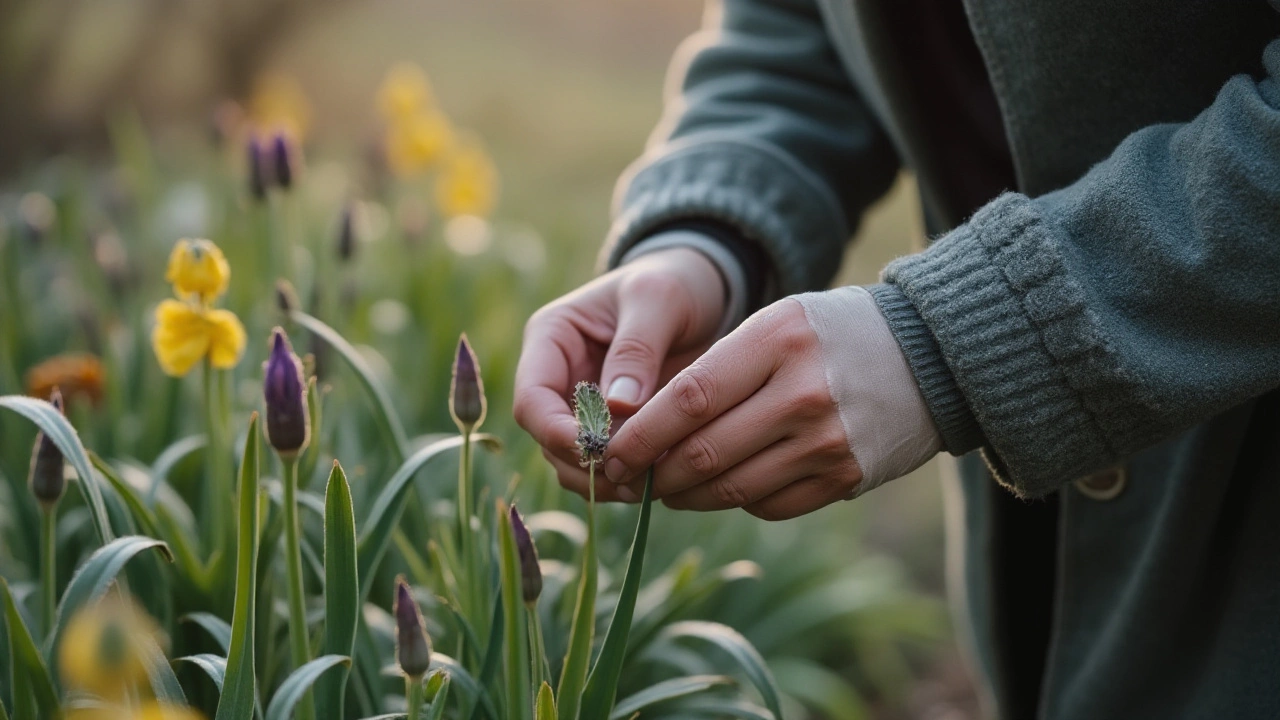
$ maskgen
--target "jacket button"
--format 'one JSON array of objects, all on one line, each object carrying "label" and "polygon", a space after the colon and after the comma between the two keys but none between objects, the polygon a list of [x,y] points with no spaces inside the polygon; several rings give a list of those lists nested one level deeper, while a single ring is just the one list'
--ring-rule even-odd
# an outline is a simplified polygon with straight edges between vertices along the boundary
[{"label": "jacket button", "polygon": [[1125,468],[1117,466],[1100,471],[1076,480],[1074,484],[1077,490],[1082,494],[1094,500],[1104,501],[1113,499],[1122,493],[1127,483],[1127,473]]}]

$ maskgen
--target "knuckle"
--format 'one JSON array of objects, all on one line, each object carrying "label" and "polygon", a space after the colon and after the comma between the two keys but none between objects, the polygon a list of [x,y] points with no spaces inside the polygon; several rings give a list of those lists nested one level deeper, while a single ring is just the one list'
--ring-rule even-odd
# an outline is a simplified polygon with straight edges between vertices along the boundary
[{"label": "knuckle", "polygon": [[703,369],[690,367],[673,381],[673,400],[676,411],[690,419],[697,420],[707,419],[711,415],[714,405],[714,385]]},{"label": "knuckle", "polygon": [[649,344],[640,338],[632,337],[615,338],[610,347],[610,353],[614,359],[629,363],[640,364],[655,364],[659,359],[657,351]]},{"label": "knuckle", "polygon": [[718,474],[719,467],[719,454],[712,442],[700,435],[696,435],[688,439],[681,453],[685,464],[697,477],[710,477]]},{"label": "knuckle", "polygon": [[742,507],[748,504],[749,498],[739,483],[727,478],[721,478],[711,481],[709,488],[714,498],[719,502],[728,507]]},{"label": "knuckle", "polygon": [[790,511],[777,503],[765,502],[759,502],[743,508],[750,514],[762,520],[769,522],[778,522],[790,519],[795,516]]},{"label": "knuckle", "polygon": [[641,272],[627,276],[619,289],[625,294],[647,297],[667,297],[674,293],[684,292],[685,288],[678,279],[667,273]]}]

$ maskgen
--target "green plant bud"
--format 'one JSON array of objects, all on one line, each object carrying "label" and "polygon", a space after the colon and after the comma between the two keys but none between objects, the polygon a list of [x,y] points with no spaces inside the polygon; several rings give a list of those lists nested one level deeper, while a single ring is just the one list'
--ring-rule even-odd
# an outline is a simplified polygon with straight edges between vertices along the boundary
[{"label": "green plant bud", "polygon": [[[53,441],[41,431],[35,439],[29,473],[29,486],[34,497],[45,507],[51,507],[59,501],[65,490],[64,457]],[[59,412],[63,412],[63,400],[59,389],[55,387],[52,392],[50,402]]]},{"label": "green plant bud", "polygon": [[476,357],[464,332],[459,340],[453,370],[449,403],[451,414],[455,422],[463,432],[475,429],[482,423],[486,415],[487,403]]},{"label": "green plant bud", "polygon": [[578,435],[576,444],[581,454],[580,464],[585,467],[591,463],[601,461],[608,443],[611,420],[611,415],[604,397],[598,385],[584,381],[578,383],[575,389],[573,399],[575,417],[578,425]]},{"label": "green plant bud", "polygon": [[396,578],[397,590],[393,609],[396,625],[396,661],[404,674],[412,678],[420,678],[429,670],[432,648],[420,610],[403,575]]}]

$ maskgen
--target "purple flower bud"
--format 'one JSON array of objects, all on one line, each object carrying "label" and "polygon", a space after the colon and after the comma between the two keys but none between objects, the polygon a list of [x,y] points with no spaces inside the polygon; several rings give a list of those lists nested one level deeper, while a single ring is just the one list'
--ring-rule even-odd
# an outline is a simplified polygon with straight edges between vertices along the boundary
[{"label": "purple flower bud", "polygon": [[356,250],[356,237],[354,223],[354,204],[348,203],[343,209],[340,220],[337,242],[337,257],[345,263],[351,260]]},{"label": "purple flower bud", "polygon": [[283,330],[277,326],[273,332],[271,353],[265,365],[264,394],[266,409],[266,432],[270,443],[281,457],[293,458],[309,443],[309,420],[301,364],[291,347]]},{"label": "purple flower bud", "polygon": [[248,158],[249,187],[252,197],[258,200],[265,199],[270,182],[269,182],[266,151],[260,139],[255,135],[251,135],[247,144]]},{"label": "purple flower bud", "polygon": [[412,596],[411,590],[403,575],[396,578],[397,590],[393,609],[396,623],[396,660],[403,673],[412,678],[420,678],[427,672],[430,666],[432,648],[419,607]]},{"label": "purple flower bud", "polygon": [[543,582],[536,546],[529,532],[514,504],[509,511],[509,516],[514,539],[519,556],[523,601],[530,606],[534,606],[542,590]]},{"label": "purple flower bud", "polygon": [[[53,441],[40,431],[36,437],[32,453],[29,475],[29,486],[32,493],[39,503],[46,508],[52,507],[59,501],[65,490],[64,457]],[[59,390],[56,386],[51,393],[50,402],[59,412],[63,412],[63,399]]]},{"label": "purple flower bud", "polygon": [[457,425],[465,432],[473,429],[483,422],[486,413],[487,403],[476,357],[464,332],[459,341],[453,371],[450,396],[450,411]]},{"label": "purple flower bud", "polygon": [[285,133],[277,132],[272,139],[271,158],[273,165],[273,179],[278,187],[286,190],[292,187],[296,173],[296,152],[293,144]]}]

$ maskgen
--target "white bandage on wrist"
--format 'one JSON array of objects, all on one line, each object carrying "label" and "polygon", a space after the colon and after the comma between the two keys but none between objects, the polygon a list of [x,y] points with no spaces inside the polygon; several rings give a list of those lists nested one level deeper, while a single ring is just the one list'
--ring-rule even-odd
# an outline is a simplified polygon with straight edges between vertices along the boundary
[{"label": "white bandage on wrist", "polygon": [[860,495],[888,481],[905,475],[923,464],[942,449],[942,441],[908,364],[872,295],[863,287],[851,286],[823,292],[807,293],[793,296],[804,308],[808,322],[819,339],[829,392],[837,406],[849,446],[863,471],[863,478],[854,496]]}]

